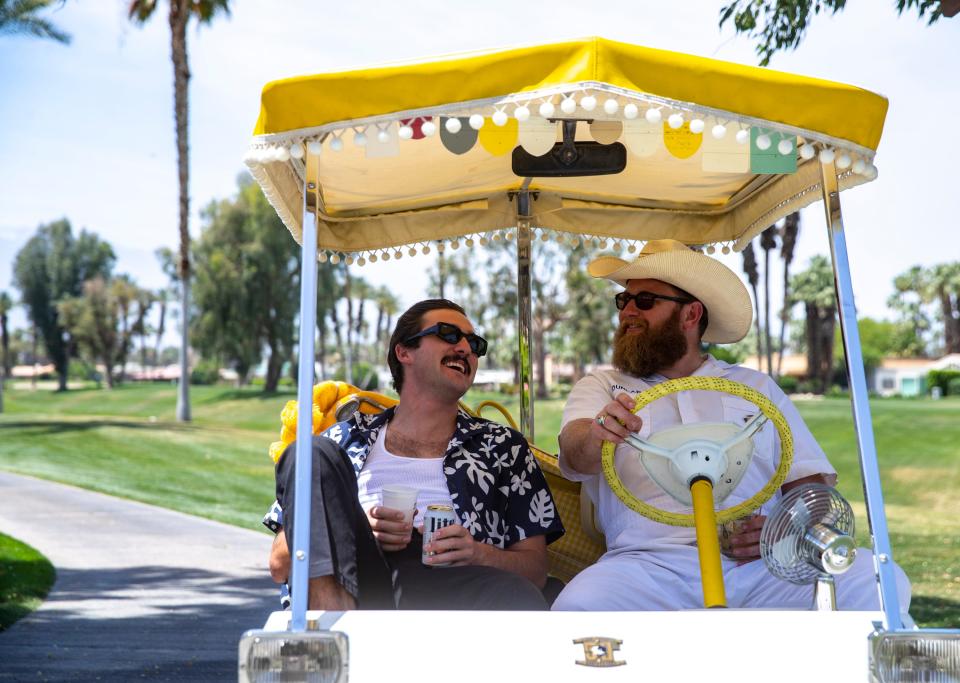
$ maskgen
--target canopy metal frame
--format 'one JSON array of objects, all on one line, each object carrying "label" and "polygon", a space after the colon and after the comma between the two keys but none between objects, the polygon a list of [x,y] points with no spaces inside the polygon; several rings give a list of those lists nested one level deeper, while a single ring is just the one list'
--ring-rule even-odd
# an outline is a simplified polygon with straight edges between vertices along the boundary
[{"label": "canopy metal frame", "polygon": [[878,578],[880,598],[885,630],[899,630],[914,624],[908,615],[900,613],[891,547],[887,525],[862,352],[840,200],[840,194],[835,163],[821,163],[821,189],[830,246],[835,289],[851,398],[851,403],[869,526],[872,539],[875,569]]}]

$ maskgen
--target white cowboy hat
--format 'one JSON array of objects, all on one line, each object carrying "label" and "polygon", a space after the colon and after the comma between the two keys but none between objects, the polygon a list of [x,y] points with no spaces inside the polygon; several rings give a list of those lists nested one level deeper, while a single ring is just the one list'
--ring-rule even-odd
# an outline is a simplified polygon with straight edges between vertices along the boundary
[{"label": "white cowboy hat", "polygon": [[708,311],[709,322],[701,340],[711,343],[733,343],[745,337],[752,323],[753,309],[749,293],[740,278],[725,265],[714,259],[691,249],[682,243],[671,239],[650,240],[635,260],[630,262],[615,257],[605,256],[593,260],[588,267],[589,274],[595,277],[608,279],[626,287],[628,279],[653,279],[662,281],[684,290],[702,302]]}]

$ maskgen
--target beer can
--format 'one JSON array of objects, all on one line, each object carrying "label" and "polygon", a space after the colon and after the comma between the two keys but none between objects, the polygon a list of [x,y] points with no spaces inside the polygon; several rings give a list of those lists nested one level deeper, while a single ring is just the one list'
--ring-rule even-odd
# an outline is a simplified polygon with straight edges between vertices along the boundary
[{"label": "beer can", "polygon": [[[435,532],[440,529],[457,523],[457,518],[453,510],[452,506],[439,504],[428,505],[423,518],[423,544],[424,548],[432,539]],[[427,558],[435,554],[424,549],[422,552],[422,563],[427,564]],[[450,562],[446,563],[431,564],[430,566],[439,567],[449,566]]]}]

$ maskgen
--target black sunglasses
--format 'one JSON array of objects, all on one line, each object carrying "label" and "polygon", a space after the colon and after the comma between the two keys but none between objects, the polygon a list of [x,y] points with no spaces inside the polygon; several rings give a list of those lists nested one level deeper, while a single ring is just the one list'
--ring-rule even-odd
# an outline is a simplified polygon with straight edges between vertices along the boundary
[{"label": "black sunglasses", "polygon": [[646,291],[642,291],[635,294],[631,294],[626,291],[622,291],[615,296],[615,301],[617,309],[622,311],[632,300],[639,310],[648,310],[652,309],[658,299],[666,300],[684,304],[693,303],[695,299],[661,295]]},{"label": "black sunglasses", "polygon": [[473,333],[465,333],[456,326],[449,323],[440,322],[427,328],[405,340],[403,345],[408,345],[415,340],[428,335],[435,335],[448,344],[457,344],[461,339],[466,338],[472,352],[479,357],[485,356],[487,350],[488,344],[485,339]]}]

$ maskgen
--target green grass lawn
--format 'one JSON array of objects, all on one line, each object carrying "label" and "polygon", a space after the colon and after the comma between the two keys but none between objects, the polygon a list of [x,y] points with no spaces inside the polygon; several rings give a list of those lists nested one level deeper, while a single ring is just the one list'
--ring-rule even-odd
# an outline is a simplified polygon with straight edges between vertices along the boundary
[{"label": "green grass lawn", "polygon": [[35,549],[11,537],[0,533],[0,632],[10,627],[13,623],[38,607],[49,591],[55,579],[55,570],[49,561]]},{"label": "green grass lawn", "polygon": [[[6,413],[0,416],[0,468],[82,486],[250,528],[260,528],[259,517],[273,498],[273,467],[267,455],[268,444],[278,438],[280,410],[293,392],[266,396],[255,390],[236,390],[220,387],[192,387],[193,422],[185,425],[174,422],[175,387],[166,385],[124,386],[113,391],[83,390],[62,394],[9,390],[5,394]],[[894,556],[910,576],[914,587],[913,615],[922,625],[960,627],[960,500],[960,400],[886,400],[873,401],[872,409]],[[852,503],[857,514],[861,543],[869,542],[850,407],[845,399],[798,401],[800,412],[840,473],[840,490]],[[562,406],[562,400],[538,401],[535,422],[538,446],[555,453]],[[471,391],[466,400],[471,406],[483,399],[499,400],[517,417],[517,398]]]}]

